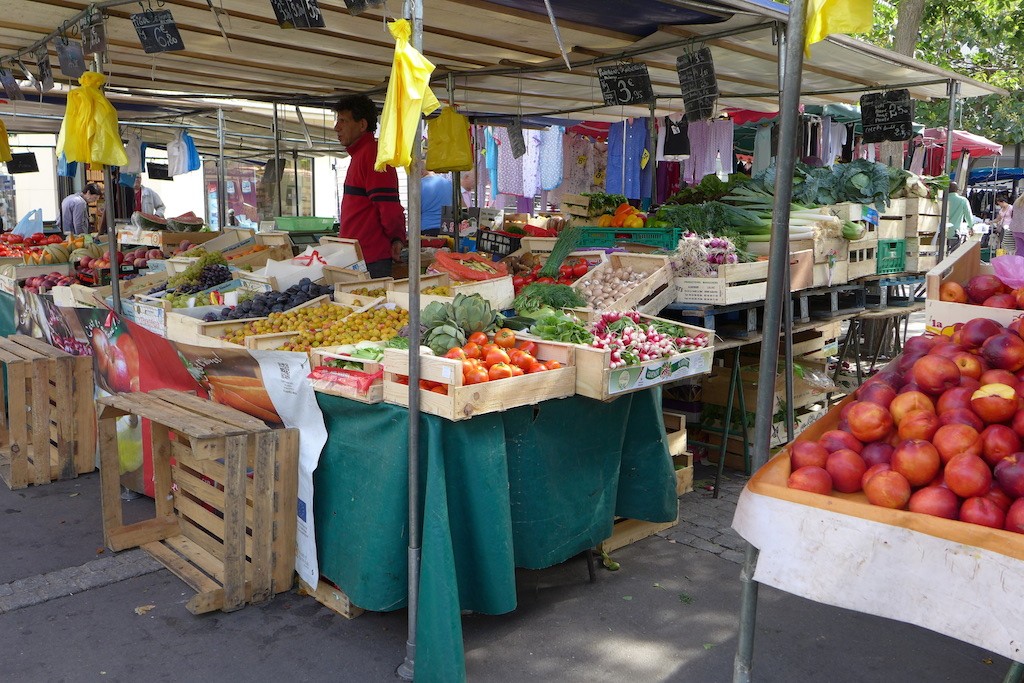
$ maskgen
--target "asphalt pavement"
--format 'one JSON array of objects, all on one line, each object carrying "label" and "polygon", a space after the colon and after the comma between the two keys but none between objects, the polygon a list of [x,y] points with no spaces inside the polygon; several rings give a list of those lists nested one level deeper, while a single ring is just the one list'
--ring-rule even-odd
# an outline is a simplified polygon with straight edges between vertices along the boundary
[{"label": "asphalt pavement", "polygon": [[[405,652],[406,612],[367,613],[349,621],[294,590],[277,595],[269,604],[193,617],[184,606],[193,591],[139,549],[115,554],[103,548],[97,473],[68,481],[12,492],[0,486],[0,639],[2,680],[15,682],[100,681],[392,681]],[[735,502],[746,478],[729,474],[718,500],[705,488],[713,476],[711,468],[698,465],[697,490],[681,497],[679,525],[613,553],[620,570],[599,569],[597,582],[590,584],[582,558],[549,569],[517,573],[519,608],[503,616],[464,615],[463,622],[469,681],[648,682],[663,681],[730,682],[739,626],[741,539],[729,528]],[[980,649],[920,628],[811,602],[761,586],[755,643],[754,680],[767,682],[826,681],[859,683],[873,681],[1000,682],[1010,663]],[[140,499],[126,504],[127,519],[149,515],[150,500]]]}]

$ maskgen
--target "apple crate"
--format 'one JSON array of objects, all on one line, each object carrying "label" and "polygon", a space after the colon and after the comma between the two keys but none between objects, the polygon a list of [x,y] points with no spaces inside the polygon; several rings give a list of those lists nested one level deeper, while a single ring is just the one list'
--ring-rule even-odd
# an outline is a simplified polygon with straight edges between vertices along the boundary
[{"label": "apple crate", "polygon": [[[104,542],[112,551],[141,547],[198,592],[185,605],[195,615],[217,610],[228,611],[267,601],[275,594],[292,588],[296,546],[299,433],[294,429],[271,429],[261,420],[224,405],[178,391],[160,390],[148,393],[117,394],[99,399],[100,479]],[[120,490],[116,418],[131,415],[150,420],[156,514],[150,519],[125,525]]]},{"label": "apple crate", "polygon": [[1024,311],[980,306],[968,303],[958,303],[940,300],[941,285],[951,282],[966,285],[971,278],[978,275],[994,275],[994,270],[991,265],[982,262],[980,258],[981,248],[980,242],[972,241],[966,243],[950,254],[940,263],[927,272],[926,279],[925,319],[926,331],[935,333],[952,334],[957,324],[961,324],[975,318],[989,318],[1005,326],[1024,315]]},{"label": "apple crate", "polygon": [[[496,310],[505,310],[511,308],[514,297],[512,277],[508,275],[481,281],[459,283],[446,274],[421,275],[420,282],[421,291],[429,287],[442,286],[452,287],[452,297],[436,295],[421,294],[420,299],[421,310],[432,302],[453,302],[456,295],[460,293],[466,295],[478,294],[483,298]],[[387,284],[389,301],[409,310],[409,279],[397,279]]]},{"label": "apple crate", "polygon": [[[556,360],[563,366],[558,369],[470,385],[463,384],[462,361],[434,356],[420,355],[421,379],[444,384],[447,395],[420,389],[420,411],[455,421],[467,419],[485,413],[498,412],[517,407],[536,404],[546,400],[569,397],[575,393],[576,379],[576,346],[538,341],[535,356],[540,360]],[[400,382],[399,377],[409,377],[409,354],[408,350],[386,349],[384,355],[384,402],[408,407],[409,386]]]},{"label": "apple crate", "polygon": [[363,368],[359,371],[371,376],[382,374],[374,379],[368,389],[362,391],[357,387],[350,387],[322,379],[310,378],[314,391],[335,396],[339,396],[364,403],[371,404],[383,402],[383,363],[366,359],[356,358],[338,351],[338,347],[326,347],[312,350],[310,354],[311,361],[310,365],[313,372],[319,367],[326,366],[332,361],[340,361],[359,364]]},{"label": "apple crate", "polygon": [[94,388],[93,364],[91,356],[73,356],[42,341],[23,335],[13,335],[0,340],[0,364],[4,370],[5,409],[0,415],[0,476],[11,490],[24,488],[30,484],[41,485],[60,479],[74,478],[95,469]]},{"label": "apple crate", "polygon": [[659,313],[667,306],[676,300],[676,290],[672,268],[668,256],[648,254],[614,253],[608,255],[608,261],[594,268],[571,286],[581,293],[588,279],[603,272],[627,267],[645,274],[644,278],[618,300],[609,306],[608,310],[629,310],[634,309],[642,313],[653,315]]}]

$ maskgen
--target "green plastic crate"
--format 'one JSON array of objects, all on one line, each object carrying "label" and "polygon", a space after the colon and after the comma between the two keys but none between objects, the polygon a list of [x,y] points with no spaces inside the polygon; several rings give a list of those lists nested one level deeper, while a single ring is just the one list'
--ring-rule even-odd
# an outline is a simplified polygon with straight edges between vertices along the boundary
[{"label": "green plastic crate", "polygon": [[293,232],[321,232],[333,230],[336,219],[332,217],[298,216],[280,216],[275,218],[275,225],[278,230]]},{"label": "green plastic crate", "polygon": [[582,235],[579,248],[613,248],[620,242],[633,242],[647,245],[670,251],[676,249],[684,231],[680,228],[626,228],[604,227],[581,227]]},{"label": "green plastic crate", "polygon": [[877,274],[891,274],[904,272],[906,268],[906,258],[907,254],[906,245],[906,239],[902,240],[879,240],[877,250]]}]

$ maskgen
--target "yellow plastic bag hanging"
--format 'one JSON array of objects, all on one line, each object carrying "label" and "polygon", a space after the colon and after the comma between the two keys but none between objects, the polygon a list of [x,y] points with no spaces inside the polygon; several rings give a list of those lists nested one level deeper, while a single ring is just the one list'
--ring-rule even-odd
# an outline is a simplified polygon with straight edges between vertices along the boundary
[{"label": "yellow plastic bag hanging", "polygon": [[66,110],[57,141],[57,154],[63,152],[68,161],[123,166],[129,162],[119,133],[116,110],[105,97],[100,89],[105,81],[105,75],[93,72],[85,72],[79,79],[81,87],[68,92]]},{"label": "yellow plastic bag hanging", "polygon": [[427,132],[428,144],[426,156],[426,166],[428,170],[444,172],[473,170],[473,156],[470,138],[470,121],[450,107],[444,107],[439,116],[427,122]]},{"label": "yellow plastic bag hanging", "polygon": [[13,159],[9,143],[8,133],[4,124],[0,119],[0,162],[7,162]]},{"label": "yellow plastic bag hanging", "polygon": [[428,114],[437,109],[439,103],[429,87],[429,78],[435,66],[408,43],[412,28],[407,20],[399,19],[388,24],[389,31],[396,40],[395,55],[381,119],[381,125],[375,169],[381,172],[386,166],[407,167],[411,162],[411,152],[417,124],[421,113]]}]

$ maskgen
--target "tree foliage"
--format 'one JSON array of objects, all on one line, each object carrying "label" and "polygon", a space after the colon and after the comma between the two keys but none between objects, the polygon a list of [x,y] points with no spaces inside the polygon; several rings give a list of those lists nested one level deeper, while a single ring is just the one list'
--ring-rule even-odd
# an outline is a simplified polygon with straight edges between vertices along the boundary
[{"label": "tree foliage", "polygon": [[[1010,97],[991,96],[964,100],[957,119],[957,127],[973,131],[1003,143],[1024,142],[1024,23],[1024,3],[1019,0],[926,0],[913,57],[1011,91]],[[911,0],[876,0],[874,30],[865,38],[881,47],[893,48],[896,33],[899,3]],[[916,112],[917,121],[930,126],[946,126],[949,106],[945,100],[931,103],[920,103]]]}]

